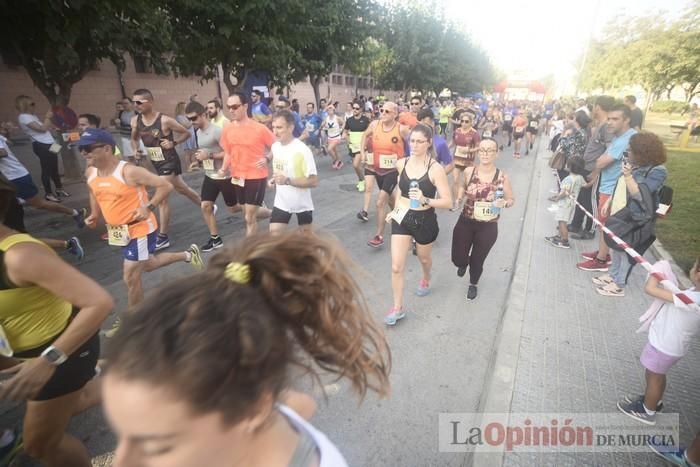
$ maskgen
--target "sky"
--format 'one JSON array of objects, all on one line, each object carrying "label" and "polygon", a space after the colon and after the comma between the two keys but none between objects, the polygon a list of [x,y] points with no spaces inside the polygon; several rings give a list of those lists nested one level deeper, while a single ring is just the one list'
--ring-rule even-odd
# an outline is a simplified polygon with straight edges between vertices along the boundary
[{"label": "sky", "polygon": [[463,27],[476,43],[486,51],[494,65],[512,78],[517,76],[526,79],[538,79],[550,74],[555,76],[559,95],[574,93],[576,71],[575,62],[584,50],[590,36],[596,37],[610,20],[622,15],[638,16],[663,10],[672,16],[678,16],[689,4],[689,0],[590,0],[586,1],[556,0],[497,0],[485,1],[443,0],[447,14]]}]

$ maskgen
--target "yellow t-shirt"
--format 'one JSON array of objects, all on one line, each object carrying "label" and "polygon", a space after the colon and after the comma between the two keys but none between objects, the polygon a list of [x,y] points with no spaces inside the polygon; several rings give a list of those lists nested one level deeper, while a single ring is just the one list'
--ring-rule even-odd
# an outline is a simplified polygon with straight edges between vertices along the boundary
[{"label": "yellow t-shirt", "polygon": [[64,330],[68,323],[71,315],[72,305],[43,288],[37,286],[23,287],[16,287],[9,282],[4,264],[4,253],[18,243],[36,243],[50,249],[47,245],[27,234],[15,234],[7,237],[0,242],[0,324],[3,328],[10,345],[15,353],[35,348],[48,342]]}]

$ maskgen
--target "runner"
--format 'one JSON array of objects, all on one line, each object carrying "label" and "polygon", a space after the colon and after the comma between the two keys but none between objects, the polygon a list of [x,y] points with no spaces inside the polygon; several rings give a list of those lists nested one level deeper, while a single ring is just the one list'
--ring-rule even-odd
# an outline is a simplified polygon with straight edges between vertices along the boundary
[{"label": "runner", "polygon": [[[132,129],[131,138],[132,149],[138,158],[144,157],[144,152],[139,147],[141,140],[157,174],[174,187],[177,192],[183,195],[199,207],[202,203],[199,195],[187,185],[182,178],[182,168],[175,146],[188,140],[191,136],[189,131],[172,118],[155,111],[153,107],[154,100],[150,91],[146,89],[139,89],[134,92],[133,101],[140,114],[132,118],[131,125]],[[155,246],[156,251],[170,247],[168,232],[170,217],[170,208],[167,196],[158,206],[160,222],[160,231],[157,235]],[[177,133],[178,139],[173,135]]]},{"label": "runner", "polygon": [[[166,465],[219,467],[235,465],[347,467],[347,463],[334,445],[287,404],[292,373],[302,365],[318,378],[321,366],[333,376],[347,376],[348,386],[364,395],[370,388],[382,396],[388,394],[390,362],[388,345],[350,272],[351,267],[341,246],[319,237],[290,232],[279,235],[263,235],[246,238],[237,249],[216,256],[207,271],[170,283],[127,319],[107,357],[109,364],[104,376],[103,395],[107,418],[119,437],[114,464],[141,466],[159,464]],[[211,293],[212,285],[216,285],[217,293]]]},{"label": "runner", "polygon": [[[0,129],[0,171],[12,184],[16,191],[16,196],[25,203],[34,208],[62,214],[73,218],[76,223],[77,227],[81,229],[85,227],[84,219],[87,214],[87,208],[73,209],[47,199],[42,199],[36,186],[29,172],[26,168],[17,158],[9,147],[9,140],[5,137],[9,135],[7,127],[3,126]],[[73,249],[79,247],[79,242],[74,242],[67,247],[70,252],[78,256],[78,249]]]},{"label": "runner", "polygon": [[453,115],[454,109],[452,106],[450,101],[446,100],[441,103],[438,114],[439,122],[439,133],[443,136],[447,136],[447,130],[451,115]]},{"label": "runner", "polygon": [[[20,233],[0,224],[0,317],[3,333],[0,367],[9,378],[3,380],[0,386],[0,400],[10,402],[26,402],[26,409],[22,426],[24,451],[43,465],[54,466],[88,467],[92,465],[88,452],[82,442],[66,432],[67,425],[73,416],[98,403],[100,399],[98,382],[93,380],[99,353],[99,327],[114,306],[111,296],[94,281],[67,264],[43,243],[26,234]],[[15,196],[12,186],[0,180],[0,219],[4,218],[7,210]]]},{"label": "runner", "polygon": [[[143,300],[144,295],[141,278],[142,274],[179,261],[191,263],[193,267],[201,269],[202,263],[199,248],[193,243],[187,251],[176,253],[165,253],[154,255],[157,233],[157,222],[153,212],[156,206],[166,199],[172,187],[165,177],[160,177],[141,167],[115,159],[112,153],[115,143],[110,133],[100,129],[90,129],[82,134],[78,146],[90,168],[88,172],[88,185],[90,189],[91,214],[86,220],[87,226],[94,227],[99,218],[103,217],[108,227],[110,245],[121,247],[124,260],[123,278],[127,289],[129,310],[133,310],[135,306]],[[147,187],[154,188],[156,192],[148,199]],[[117,319],[113,332],[119,325]]]},{"label": "runner", "polygon": [[512,128],[512,138],[514,142],[514,152],[513,157],[517,158],[521,158],[520,149],[522,141],[525,136],[526,128],[528,125],[528,120],[523,117],[523,111],[519,110],[516,110],[515,117],[513,120]]},{"label": "runner", "polygon": [[271,147],[272,155],[273,175],[267,186],[276,188],[274,206],[270,222],[270,232],[278,232],[285,229],[293,214],[296,214],[298,224],[301,230],[310,233],[313,214],[313,205],[310,189],[318,185],[317,170],[312,152],[305,144],[293,136],[293,131],[295,120],[291,112],[287,110],[281,110],[273,116],[273,131],[277,140]]},{"label": "runner", "polygon": [[306,113],[302,118],[302,123],[304,127],[304,131],[299,138],[302,141],[313,150],[313,148],[320,150],[320,130],[322,123],[323,123],[319,114],[315,112],[315,105],[310,101],[306,106]]},{"label": "runner", "polygon": [[[363,166],[363,161],[361,153],[362,134],[366,131],[370,124],[370,120],[362,114],[362,107],[358,102],[354,102],[352,107],[353,115],[345,120],[344,136],[348,143],[348,147],[354,170],[358,178],[358,182],[356,186],[359,192],[366,192],[365,178]],[[363,209],[358,215],[364,221],[368,221],[367,211],[371,197],[371,192],[373,187],[370,187],[369,196],[365,195],[366,204]]]},{"label": "runner", "polygon": [[131,121],[135,114],[133,107],[132,99],[128,97],[124,97],[120,102],[121,109],[118,109],[113,122],[114,126],[118,129],[119,133],[118,146],[120,146],[120,151],[125,157],[129,157],[133,156],[131,145]]},{"label": "runner", "polygon": [[[272,111],[268,107],[262,100],[264,93],[258,90],[253,90],[251,94],[251,99],[252,103],[251,108],[251,113],[250,115],[256,122],[268,125],[271,123],[272,117]],[[289,104],[288,99],[285,103]]]},{"label": "runner", "polygon": [[418,121],[417,117],[419,112],[422,108],[423,103],[421,95],[411,97],[410,101],[410,107],[408,112],[402,112],[399,116],[399,123],[411,129],[417,125]]},{"label": "runner", "polygon": [[480,123],[479,129],[481,130],[481,138],[492,138],[497,139],[497,135],[499,124],[498,120],[496,118],[492,109],[488,109],[484,119]]},{"label": "runner", "polygon": [[[418,122],[423,124],[429,126],[432,131],[432,145],[435,152],[435,160],[441,164],[446,174],[448,175],[454,170],[454,160],[448,144],[445,138],[437,133],[435,127],[434,116],[431,109],[427,108],[419,111],[418,116]],[[410,145],[408,141],[406,143],[407,152],[406,156],[410,157]]]},{"label": "runner", "polygon": [[[278,96],[278,101],[275,105],[276,111],[284,110],[288,110],[291,112],[295,119],[294,137],[298,138],[302,138],[304,134],[305,127],[299,114],[291,110],[291,105],[289,99],[283,95]],[[326,153],[325,147],[323,148],[324,156]],[[270,116],[270,125],[271,121],[272,116]]]},{"label": "runner", "polygon": [[326,107],[327,115],[321,127],[321,133],[325,132],[327,136],[327,150],[333,160],[332,165],[333,169],[338,170],[342,168],[343,163],[337,152],[337,146],[341,141],[344,122],[342,118],[335,114],[335,106],[331,104]]},{"label": "runner", "polygon": [[[366,165],[365,175],[367,180],[372,179],[368,184],[369,196],[376,180],[379,192],[376,204],[377,210],[377,228],[375,236],[368,241],[368,245],[375,248],[379,248],[384,244],[385,212],[386,205],[398,182],[398,172],[396,168],[397,160],[403,158],[405,153],[404,146],[404,139],[409,132],[408,128],[399,124],[397,120],[397,107],[395,103],[389,101],[384,103],[380,119],[372,122],[364,134],[360,146]],[[364,221],[368,205],[367,199],[365,209],[357,215]],[[371,141],[372,153],[367,152],[366,147],[367,140]],[[367,198],[367,190],[364,197]]]},{"label": "runner", "polygon": [[470,281],[466,300],[476,299],[478,282],[482,274],[485,261],[498,236],[498,222],[502,208],[510,208],[514,203],[514,198],[509,177],[493,164],[498,156],[498,143],[490,138],[482,140],[479,146],[479,164],[465,170],[466,183],[460,185],[459,198],[466,194],[464,208],[458,219],[453,231],[452,248],[452,262],[457,268],[457,275],[462,278],[469,267]]},{"label": "runner", "polygon": [[454,131],[453,138],[453,143],[455,147],[454,160],[455,170],[453,173],[453,182],[452,191],[454,203],[450,211],[457,211],[462,201],[458,195],[458,189],[461,183],[460,181],[465,169],[473,165],[481,138],[478,133],[472,126],[473,120],[471,114],[465,112],[461,114],[460,121],[461,126]]},{"label": "runner", "polygon": [[[447,176],[441,165],[435,162],[436,156],[432,136],[433,131],[430,126],[419,124],[411,131],[409,144],[411,153],[410,158],[399,160],[396,168],[400,172],[399,189],[396,193],[395,208],[389,215],[392,220],[392,233],[391,242],[393,306],[384,319],[386,325],[395,325],[398,320],[405,317],[403,306],[404,272],[407,254],[413,238],[417,244],[417,255],[422,267],[422,278],[415,292],[418,296],[427,296],[430,291],[430,273],[432,265],[432,245],[438,235],[439,229],[435,209],[447,209],[453,206]],[[428,110],[422,115],[427,118],[433,112]]]},{"label": "runner", "polygon": [[234,93],[227,99],[227,106],[231,115],[231,123],[223,129],[220,144],[226,153],[224,163],[218,174],[224,176],[229,169],[232,177],[231,182],[234,186],[237,201],[243,208],[246,224],[246,236],[256,234],[258,211],[263,204],[267,182],[269,150],[274,142],[274,135],[266,126],[248,117],[248,108],[249,102],[246,94],[240,93]]},{"label": "runner", "polygon": [[[101,118],[93,114],[86,113],[78,116],[78,123],[77,127],[80,133],[84,132],[89,128],[100,128],[101,124]],[[121,151],[118,146],[115,149],[115,156],[121,159]]]},{"label": "runner", "polygon": [[541,118],[541,115],[536,107],[529,112],[527,117],[528,123],[526,131],[527,135],[526,142],[526,150],[525,155],[528,155],[530,150],[533,149],[534,141],[538,134],[538,130]]},{"label": "runner", "polygon": [[225,116],[220,103],[219,99],[213,99],[208,101],[206,106],[207,116],[212,124],[222,129],[230,120]]}]

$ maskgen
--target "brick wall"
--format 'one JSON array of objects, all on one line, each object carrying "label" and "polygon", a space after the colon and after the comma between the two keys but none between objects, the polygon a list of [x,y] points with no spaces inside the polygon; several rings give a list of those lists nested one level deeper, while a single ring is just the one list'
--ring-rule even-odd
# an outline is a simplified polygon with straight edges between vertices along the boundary
[{"label": "brick wall", "polygon": [[[129,97],[136,88],[148,88],[154,95],[157,109],[173,116],[177,101],[187,101],[190,95],[197,94],[199,101],[203,103],[217,96],[217,86],[215,80],[201,83],[195,78],[177,78],[149,73],[136,73],[133,62],[129,60],[126,69],[122,75],[125,89]],[[116,67],[110,61],[100,63],[99,69],[89,72],[84,79],[75,85],[72,92],[70,107],[78,113],[92,113],[101,117],[105,127],[115,112],[115,102],[122,97]],[[39,116],[43,115],[49,107],[48,102],[34,85],[22,67],[10,67],[0,63],[0,121],[11,121],[16,124],[16,112],[13,104],[17,95],[24,94],[33,98],[37,104],[36,111]],[[342,111],[346,110],[344,104],[355,97],[355,87],[323,82],[320,88],[321,97],[325,97],[330,93],[332,99],[340,101]],[[291,89],[290,98],[298,98],[303,112],[306,102],[313,101],[313,91],[308,82],[299,83]],[[379,90],[359,89],[359,95],[371,96],[379,94]],[[383,92],[389,98],[395,98],[397,93]],[[224,98],[227,94],[226,88],[222,83],[221,87]]]}]

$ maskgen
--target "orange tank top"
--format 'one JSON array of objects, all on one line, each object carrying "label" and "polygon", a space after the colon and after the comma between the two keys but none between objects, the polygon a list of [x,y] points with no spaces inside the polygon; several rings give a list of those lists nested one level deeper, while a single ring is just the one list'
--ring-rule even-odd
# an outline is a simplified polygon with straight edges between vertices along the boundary
[{"label": "orange tank top", "polygon": [[137,187],[126,184],[123,174],[127,161],[120,161],[112,174],[108,176],[99,176],[97,170],[93,171],[88,180],[88,184],[98,202],[106,223],[113,226],[128,225],[130,239],[144,237],[153,232],[157,229],[157,222],[153,213],[149,213],[149,219],[132,224],[133,211],[139,207],[147,205],[149,197],[144,186]]},{"label": "orange tank top", "polygon": [[[400,125],[397,121],[389,131],[384,130],[382,122],[378,122],[372,134],[373,169],[377,174],[382,175],[396,170],[396,160],[404,158],[405,156],[404,142],[400,132]],[[393,168],[390,167],[393,163]]]}]

